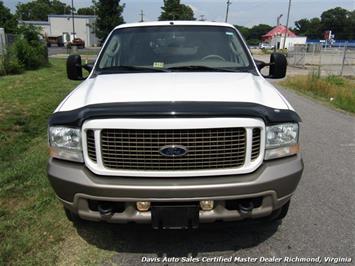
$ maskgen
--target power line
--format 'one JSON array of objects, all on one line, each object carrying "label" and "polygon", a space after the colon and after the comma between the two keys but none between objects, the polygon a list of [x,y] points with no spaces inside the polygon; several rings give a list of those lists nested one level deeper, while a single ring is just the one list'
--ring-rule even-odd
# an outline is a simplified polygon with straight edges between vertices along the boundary
[{"label": "power line", "polygon": [[232,3],[230,0],[227,1],[227,6],[226,13],[225,22],[228,22],[229,8]]}]

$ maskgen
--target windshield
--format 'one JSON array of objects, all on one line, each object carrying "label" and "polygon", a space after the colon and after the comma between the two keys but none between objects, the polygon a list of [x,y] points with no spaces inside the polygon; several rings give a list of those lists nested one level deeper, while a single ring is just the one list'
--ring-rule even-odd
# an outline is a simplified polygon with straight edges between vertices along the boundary
[{"label": "windshield", "polygon": [[254,68],[245,47],[237,33],[234,29],[229,27],[209,26],[152,26],[150,27],[140,27],[124,28],[114,31],[104,48],[101,54],[96,67],[97,73],[105,73],[105,70],[116,72],[123,72],[132,71],[136,72],[149,71],[209,71],[213,70],[230,71],[249,71]]}]

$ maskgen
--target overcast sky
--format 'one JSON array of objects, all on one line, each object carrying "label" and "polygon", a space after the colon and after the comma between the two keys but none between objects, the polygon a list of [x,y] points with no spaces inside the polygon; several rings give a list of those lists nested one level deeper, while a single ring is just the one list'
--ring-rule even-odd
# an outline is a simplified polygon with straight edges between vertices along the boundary
[{"label": "overcast sky", "polygon": [[[275,25],[277,16],[283,13],[282,23],[285,24],[288,4],[288,0],[231,0],[229,23],[247,26],[251,26],[262,23]],[[355,6],[355,0],[292,0],[292,5],[290,19],[290,26],[293,26],[294,21],[303,18],[319,17],[322,12],[328,9],[339,6],[349,10],[354,10]],[[134,22],[139,20],[139,15],[141,9],[145,14],[145,20],[156,20],[160,13],[163,0],[121,0],[121,3],[125,3],[126,7],[123,14],[126,22]],[[227,0],[181,0],[181,3],[189,5],[194,10],[196,19],[200,17],[200,15],[204,15],[207,20],[218,21],[224,21]],[[30,0],[2,0],[7,7],[14,11],[15,7],[18,2],[27,2]],[[91,5],[92,0],[74,0],[75,7],[78,8]],[[62,0],[62,2],[71,3],[71,0]]]}]

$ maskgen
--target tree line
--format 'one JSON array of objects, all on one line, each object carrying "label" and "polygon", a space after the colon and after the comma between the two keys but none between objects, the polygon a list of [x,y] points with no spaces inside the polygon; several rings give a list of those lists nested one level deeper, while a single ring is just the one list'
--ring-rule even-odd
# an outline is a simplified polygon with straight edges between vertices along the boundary
[{"label": "tree line", "polygon": [[[306,36],[310,39],[322,39],[324,31],[331,30],[336,35],[336,39],[344,39],[346,40],[355,39],[355,11],[349,11],[340,7],[337,7],[323,12],[319,18],[317,17],[309,19],[305,18],[297,21],[292,29],[296,34]],[[17,28],[17,20],[39,20],[46,21],[49,14],[72,14],[72,7],[58,0],[35,0],[25,3],[17,3],[15,14],[11,14],[10,10],[4,6],[3,2],[0,0],[0,27],[4,27],[7,33],[15,33]],[[81,8],[73,11],[79,15],[97,15],[96,28],[96,33],[99,38],[104,39],[113,28],[118,25],[124,23],[123,13],[125,6],[120,0],[93,0],[90,7]],[[195,20],[194,13],[190,6],[182,4],[180,0],[163,0],[163,4],[159,20]],[[235,25],[242,34],[249,44],[254,45],[259,43],[262,36],[273,28],[271,25],[264,24],[260,24],[250,28],[239,25]]]}]

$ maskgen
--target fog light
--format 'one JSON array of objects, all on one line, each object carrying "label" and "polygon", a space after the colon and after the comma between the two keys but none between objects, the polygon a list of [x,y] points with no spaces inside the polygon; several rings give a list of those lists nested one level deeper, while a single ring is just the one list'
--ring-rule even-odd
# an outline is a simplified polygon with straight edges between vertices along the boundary
[{"label": "fog light", "polygon": [[150,209],[151,203],[147,201],[140,201],[136,203],[136,207],[138,211],[145,212],[149,210]]},{"label": "fog light", "polygon": [[213,209],[214,205],[214,201],[210,200],[203,200],[205,201],[200,201],[200,206],[203,211],[209,211]]}]

